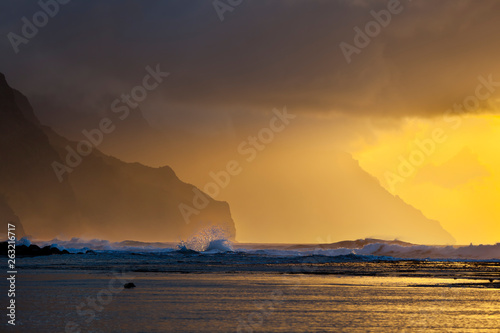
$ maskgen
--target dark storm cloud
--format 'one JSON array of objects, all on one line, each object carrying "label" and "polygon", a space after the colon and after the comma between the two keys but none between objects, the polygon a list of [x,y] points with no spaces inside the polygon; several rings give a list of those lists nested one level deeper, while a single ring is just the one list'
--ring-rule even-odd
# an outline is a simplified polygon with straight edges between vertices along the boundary
[{"label": "dark storm cloud", "polygon": [[105,107],[118,95],[135,85],[142,78],[146,66],[159,64],[172,75],[157,93],[170,109],[202,111],[224,109],[269,110],[276,106],[287,105],[298,111],[314,114],[330,112],[365,115],[401,116],[408,115],[437,115],[474,92],[478,76],[491,74],[500,82],[500,69],[496,57],[498,50],[500,4],[496,1],[401,1],[402,12],[392,15],[391,21],[360,53],[353,55],[349,65],[339,46],[341,42],[353,44],[355,26],[364,29],[365,24],[373,19],[370,10],[380,11],[387,8],[387,1],[244,1],[231,12],[224,13],[225,19],[221,23],[211,1],[92,1],[74,0],[62,6],[58,14],[15,54],[7,38],[9,32],[20,33],[23,15],[29,18],[40,8],[36,1],[10,1],[1,3],[1,68],[13,85],[35,97],[43,95],[51,101],[46,105],[59,106],[50,117],[56,117],[59,109],[81,111]]}]

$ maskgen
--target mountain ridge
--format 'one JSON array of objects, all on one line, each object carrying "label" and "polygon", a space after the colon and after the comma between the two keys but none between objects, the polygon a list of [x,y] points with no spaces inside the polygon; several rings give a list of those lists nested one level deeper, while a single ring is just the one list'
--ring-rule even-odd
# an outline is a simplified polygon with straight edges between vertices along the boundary
[{"label": "mountain ridge", "polygon": [[[132,238],[140,240],[176,240],[190,236],[199,229],[216,224],[226,228],[229,238],[234,239],[237,232],[227,203],[213,200],[207,194],[208,206],[193,217],[191,223],[186,223],[178,207],[180,203],[189,204],[192,199],[194,186],[181,181],[170,167],[153,168],[137,163],[126,163],[116,158],[104,154],[95,147],[70,174],[66,174],[64,182],[59,182],[52,168],[53,161],[63,163],[66,146],[76,146],[75,142],[58,135],[49,127],[40,125],[27,98],[18,91],[9,86],[4,75],[0,72],[0,161],[0,193],[6,196],[6,203],[19,218],[27,233],[38,238],[46,238],[82,236],[95,238],[102,237],[113,240]],[[144,228],[136,228],[138,224]]]}]

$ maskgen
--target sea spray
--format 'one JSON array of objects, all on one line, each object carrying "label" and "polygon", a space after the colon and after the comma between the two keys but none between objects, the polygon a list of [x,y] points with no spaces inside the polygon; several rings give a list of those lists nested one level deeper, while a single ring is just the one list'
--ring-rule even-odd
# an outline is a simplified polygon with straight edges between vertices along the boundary
[{"label": "sea spray", "polygon": [[341,260],[349,260],[353,256],[367,260],[391,259],[422,259],[445,260],[500,260],[500,243],[492,245],[444,246],[437,246],[409,244],[404,246],[382,241],[362,246],[329,247],[324,244],[319,247],[315,245],[306,246],[302,245],[298,248],[288,245],[270,245],[268,249],[263,245],[259,247],[233,246],[229,240],[229,233],[219,226],[213,226],[197,232],[184,242],[152,243],[133,241],[113,242],[106,240],[73,238],[69,240],[54,239],[49,241],[43,241],[24,238],[17,241],[17,246],[34,244],[41,247],[50,246],[68,250],[71,253],[84,253],[88,250],[108,252],[161,253],[172,253],[180,250],[202,252],[206,251],[223,252],[234,251],[247,254],[277,257],[293,257],[312,256],[335,257]]},{"label": "sea spray", "polygon": [[191,250],[199,252],[208,251],[223,251],[221,252],[234,251],[229,240],[229,233],[221,226],[214,225],[207,228],[205,228],[199,231],[193,236],[186,241],[181,241],[178,245],[179,250]]}]

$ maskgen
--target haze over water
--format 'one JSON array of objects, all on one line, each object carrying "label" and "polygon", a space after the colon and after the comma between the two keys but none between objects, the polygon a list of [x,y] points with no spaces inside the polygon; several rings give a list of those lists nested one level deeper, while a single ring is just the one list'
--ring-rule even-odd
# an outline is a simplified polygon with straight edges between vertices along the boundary
[{"label": "haze over water", "polygon": [[[132,242],[117,244],[96,240],[84,243],[77,239],[64,244],[83,247],[69,249],[80,254],[43,257],[23,258],[19,268],[23,273],[18,284],[21,314],[17,324],[26,332],[47,332],[67,327],[66,333],[78,330],[98,332],[386,332],[429,332],[456,331],[481,332],[498,330],[497,316],[500,310],[495,305],[500,299],[499,283],[488,280],[500,277],[500,259],[484,259],[436,259],[412,258],[425,254],[436,256],[445,254],[444,247],[404,246],[366,240],[364,248],[347,248],[327,249],[335,244],[325,244],[312,248],[305,245],[255,244],[232,244],[227,240],[217,238],[217,229],[213,233],[206,231],[186,242],[175,245]],[[407,259],[371,254],[377,251],[397,253]],[[121,288],[122,283],[133,282],[137,287],[129,290]],[[471,253],[481,253],[478,248],[465,247]],[[62,244],[52,244],[62,249]]]},{"label": "haze over water", "polygon": [[26,0],[0,2],[0,250],[4,272],[0,281],[0,332],[142,332],[500,332],[500,212],[498,205],[500,194],[500,61],[499,0],[355,0],[157,0]]}]

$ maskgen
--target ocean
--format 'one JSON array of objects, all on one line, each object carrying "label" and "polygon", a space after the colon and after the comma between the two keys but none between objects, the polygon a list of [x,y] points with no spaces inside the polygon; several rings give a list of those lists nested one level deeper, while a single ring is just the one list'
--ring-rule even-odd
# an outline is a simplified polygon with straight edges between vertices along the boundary
[{"label": "ocean", "polygon": [[[38,244],[68,249],[74,254],[18,258],[16,282],[16,327],[2,322],[2,332],[488,332],[498,332],[500,328],[500,255],[498,245],[457,247],[407,246],[373,242],[360,248],[331,248],[327,246],[268,244],[232,244],[224,239],[213,239],[205,242],[159,243],[88,241],[74,239],[64,242],[57,240]],[[6,291],[9,285],[3,278],[0,287]],[[123,289],[125,283],[133,283],[135,288]]]}]

